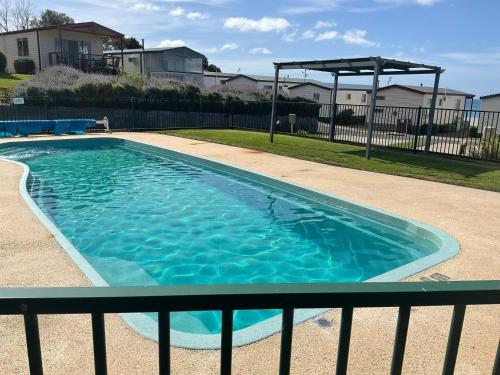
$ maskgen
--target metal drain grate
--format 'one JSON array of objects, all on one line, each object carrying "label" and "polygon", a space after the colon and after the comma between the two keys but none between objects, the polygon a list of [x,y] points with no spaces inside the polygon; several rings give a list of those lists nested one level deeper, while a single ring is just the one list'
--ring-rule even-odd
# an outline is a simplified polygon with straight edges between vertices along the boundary
[{"label": "metal drain grate", "polygon": [[329,328],[333,326],[333,321],[331,321],[325,318],[319,318],[315,320],[315,322],[320,328],[324,329]]}]

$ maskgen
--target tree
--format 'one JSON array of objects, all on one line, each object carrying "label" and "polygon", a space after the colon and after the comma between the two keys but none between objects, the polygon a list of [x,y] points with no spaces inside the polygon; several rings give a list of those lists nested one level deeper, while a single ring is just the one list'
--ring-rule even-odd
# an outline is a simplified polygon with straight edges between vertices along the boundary
[{"label": "tree", "polygon": [[[121,42],[119,39],[115,38],[109,38],[104,40],[103,44],[104,50],[117,50],[121,49]],[[140,42],[134,37],[125,37],[123,40],[123,48],[126,49],[138,49],[142,48],[142,46]]]},{"label": "tree", "polygon": [[31,0],[15,0],[13,9],[12,18],[12,22],[16,30],[24,30],[30,28],[35,20],[34,11],[35,7]]},{"label": "tree", "polygon": [[38,19],[35,20],[34,24],[36,27],[53,26],[75,23],[74,19],[63,13],[48,9],[47,9],[41,13]]},{"label": "tree", "polygon": [[11,0],[0,0],[0,32],[6,32],[10,31],[11,19],[11,7]]},{"label": "tree", "polygon": [[203,55],[202,62],[202,66],[204,71],[215,72],[221,72],[221,69],[217,66],[213,64],[209,64],[208,59],[204,56]]}]

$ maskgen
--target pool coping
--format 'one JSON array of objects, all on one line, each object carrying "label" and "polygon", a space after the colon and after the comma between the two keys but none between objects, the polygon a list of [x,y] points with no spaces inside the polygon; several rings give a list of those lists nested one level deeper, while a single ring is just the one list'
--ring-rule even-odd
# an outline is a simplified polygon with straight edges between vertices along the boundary
[{"label": "pool coping", "polygon": [[[399,281],[454,257],[460,250],[460,244],[449,234],[435,227],[410,219],[330,194],[322,192],[261,173],[206,158],[202,158],[185,152],[181,152],[158,146],[151,145],[140,141],[133,141],[119,137],[94,137],[91,139],[118,139],[126,143],[130,143],[176,154],[194,159],[202,164],[214,164],[210,167],[217,166],[229,173],[234,172],[243,172],[251,176],[256,176],[266,181],[275,181],[289,187],[312,193],[332,202],[341,202],[348,205],[399,220],[429,232],[441,241],[441,246],[439,250],[431,254],[362,282],[378,282]],[[27,183],[30,172],[29,167],[24,163],[0,157],[4,161],[19,165],[23,168],[23,174],[19,182],[19,187],[21,195],[34,214],[54,237],[89,280],[97,287],[106,287],[110,286],[79,252],[37,205],[30,196],[27,189]],[[267,338],[281,330],[281,313],[249,327],[233,332],[233,346],[243,346]],[[190,349],[220,349],[220,334],[196,334],[178,331],[171,329],[171,344],[176,347]],[[146,314],[119,314],[138,333],[154,341],[158,341],[157,322]],[[294,315],[294,325],[313,318],[321,313],[331,310],[327,309],[297,309]],[[63,139],[41,139],[39,142],[56,142]],[[6,142],[1,145],[14,145],[19,142]],[[315,199],[308,196],[307,199]]]}]

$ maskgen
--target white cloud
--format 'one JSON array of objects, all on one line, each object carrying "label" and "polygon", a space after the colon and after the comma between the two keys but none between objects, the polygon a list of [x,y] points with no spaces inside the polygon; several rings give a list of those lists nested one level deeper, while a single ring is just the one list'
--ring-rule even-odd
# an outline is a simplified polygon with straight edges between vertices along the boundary
[{"label": "white cloud", "polygon": [[185,41],[179,39],[175,40],[171,40],[167,39],[160,42],[157,47],[164,48],[175,47],[179,47],[186,46],[186,42],[183,42]]},{"label": "white cloud", "polygon": [[184,14],[184,9],[180,7],[177,7],[173,9],[169,12],[170,17],[171,16],[177,17],[180,16]]},{"label": "white cloud", "polygon": [[342,37],[345,43],[350,44],[369,47],[377,46],[381,46],[379,44],[368,40],[364,37],[368,34],[365,30],[350,30],[343,34]]},{"label": "white cloud", "polygon": [[237,29],[244,32],[249,31],[265,32],[274,31],[282,31],[287,29],[291,25],[286,19],[282,18],[278,18],[264,17],[258,20],[245,18],[246,17],[232,17],[225,20],[224,27],[230,29]]},{"label": "white cloud", "polygon": [[435,4],[441,0],[415,0],[416,3],[420,5],[426,6],[430,6]]},{"label": "white cloud", "polygon": [[235,50],[239,48],[238,44],[234,43],[225,43],[220,49],[221,51],[230,50]]},{"label": "white cloud", "polygon": [[301,39],[313,39],[316,35],[317,34],[313,31],[311,30],[307,30],[305,31],[304,31],[301,37]]},{"label": "white cloud", "polygon": [[297,31],[292,31],[294,32],[284,34],[282,38],[285,42],[290,42],[288,43],[295,42],[297,35]]},{"label": "white cloud", "polygon": [[318,35],[314,40],[317,41],[323,41],[336,39],[339,35],[340,34],[336,31],[327,31]]},{"label": "white cloud", "polygon": [[186,18],[192,20],[200,19],[204,19],[208,18],[208,15],[200,13],[201,12],[189,12],[188,14],[187,12]]},{"label": "white cloud", "polygon": [[264,47],[258,47],[256,48],[250,49],[249,52],[251,54],[263,54],[265,55],[273,53],[268,49]]},{"label": "white cloud", "polygon": [[316,29],[321,29],[335,27],[336,25],[337,24],[333,23],[327,21],[317,21],[314,27]]},{"label": "white cloud", "polygon": [[135,3],[131,8],[131,9],[136,10],[143,10],[147,11],[160,10],[160,7],[156,5],[149,3]]}]

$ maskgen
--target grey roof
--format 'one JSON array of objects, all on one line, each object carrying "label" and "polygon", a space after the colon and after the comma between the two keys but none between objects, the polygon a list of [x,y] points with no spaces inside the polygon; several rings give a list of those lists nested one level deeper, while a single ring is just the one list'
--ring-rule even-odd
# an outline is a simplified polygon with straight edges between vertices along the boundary
[{"label": "grey roof", "polygon": [[[297,78],[279,76],[279,82],[283,84],[289,83],[294,85],[289,87],[289,90],[306,84],[310,84],[322,87],[326,89],[333,89],[333,83],[328,83],[317,80],[311,79]],[[247,77],[250,79],[261,82],[267,82],[274,83],[274,77],[272,76],[259,75],[226,73],[204,72],[204,75],[212,76],[227,77],[229,80],[238,76]],[[342,84],[343,83],[339,84],[339,90],[355,90],[366,91],[372,88],[370,85],[351,84]]]},{"label": "grey roof", "polygon": [[[428,86],[410,85],[405,85],[395,84],[379,88],[378,91],[382,91],[389,88],[400,88],[424,94],[433,94],[433,87]],[[467,93],[462,91],[446,88],[439,88],[438,94],[445,95],[464,96],[468,98],[473,98],[476,94]]]},{"label": "grey roof", "polygon": [[480,99],[485,99],[499,97],[500,95],[500,93],[495,93],[497,94],[490,94],[485,96],[481,96]]},{"label": "grey roof", "polygon": [[[153,53],[160,52],[180,50],[187,52],[192,55],[200,56],[204,56],[204,55],[186,46],[179,47],[168,47],[154,48],[124,49],[123,52],[125,54],[149,53]],[[107,50],[102,52],[103,54],[114,55],[120,55],[122,52],[121,50]]]}]

